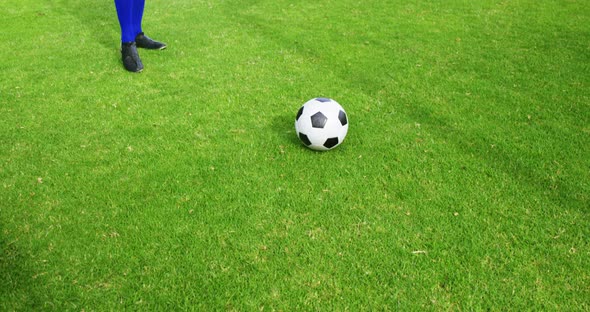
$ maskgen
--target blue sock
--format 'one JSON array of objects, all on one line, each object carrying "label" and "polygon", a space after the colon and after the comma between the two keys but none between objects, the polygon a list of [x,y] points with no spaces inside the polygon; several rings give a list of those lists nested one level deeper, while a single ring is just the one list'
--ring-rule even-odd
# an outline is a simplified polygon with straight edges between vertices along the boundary
[{"label": "blue sock", "polygon": [[145,1],[146,0],[133,0],[133,7],[134,31],[136,35],[142,32],[142,20],[144,11]]},{"label": "blue sock", "polygon": [[143,13],[143,9],[145,0],[114,0],[121,29],[121,39],[122,43],[126,43],[135,41],[135,38],[140,31],[141,33],[141,24]]}]

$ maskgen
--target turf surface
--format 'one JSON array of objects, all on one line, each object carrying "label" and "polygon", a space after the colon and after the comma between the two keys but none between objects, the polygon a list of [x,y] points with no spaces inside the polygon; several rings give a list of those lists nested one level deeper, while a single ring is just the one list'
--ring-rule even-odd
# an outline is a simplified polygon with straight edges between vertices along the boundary
[{"label": "turf surface", "polygon": [[[590,10],[585,1],[372,1],[227,1],[149,0],[143,28],[150,37],[168,42],[167,51],[139,51],[146,69],[140,74],[125,73],[120,62],[118,25],[112,2],[5,0],[0,3],[0,147],[0,310],[335,310],[590,310]],[[351,127],[346,141],[334,151],[319,154],[300,145],[292,127],[296,111],[306,100],[318,96],[335,98],[348,112]]]}]

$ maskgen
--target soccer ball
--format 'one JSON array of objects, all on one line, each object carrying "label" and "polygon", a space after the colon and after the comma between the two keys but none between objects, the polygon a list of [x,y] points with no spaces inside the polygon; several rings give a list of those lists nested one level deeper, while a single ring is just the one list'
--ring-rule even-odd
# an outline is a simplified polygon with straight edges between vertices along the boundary
[{"label": "soccer ball", "polygon": [[348,118],[346,113],[340,104],[333,100],[328,98],[315,98],[305,103],[298,111],[295,121],[295,127],[296,133],[303,144],[312,150],[326,151],[334,148],[343,142],[348,130]]}]

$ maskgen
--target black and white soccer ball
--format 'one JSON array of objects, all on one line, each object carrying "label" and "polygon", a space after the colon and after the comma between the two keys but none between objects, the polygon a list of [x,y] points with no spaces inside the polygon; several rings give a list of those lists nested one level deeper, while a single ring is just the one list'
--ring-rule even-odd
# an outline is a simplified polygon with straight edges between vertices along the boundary
[{"label": "black and white soccer ball", "polygon": [[340,104],[333,100],[328,98],[315,98],[305,103],[298,111],[295,122],[295,127],[296,133],[303,144],[309,148],[314,150],[325,151],[330,150],[341,144],[345,140],[349,125],[347,114]]}]

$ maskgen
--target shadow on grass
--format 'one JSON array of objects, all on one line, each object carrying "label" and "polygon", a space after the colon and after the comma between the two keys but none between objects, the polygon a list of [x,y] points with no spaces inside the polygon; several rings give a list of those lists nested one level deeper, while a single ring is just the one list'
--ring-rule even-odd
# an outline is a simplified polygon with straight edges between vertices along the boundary
[{"label": "shadow on grass", "polygon": [[283,114],[275,116],[270,126],[273,129],[269,129],[269,132],[275,132],[280,141],[285,143],[285,145],[290,144],[301,145],[295,133],[294,126],[294,116],[291,114]]},{"label": "shadow on grass", "polygon": [[19,310],[27,310],[33,308],[41,308],[33,290],[33,284],[31,280],[33,275],[32,271],[28,265],[29,261],[21,252],[14,243],[10,243],[5,237],[0,237],[0,310],[4,311]]},{"label": "shadow on grass", "polygon": [[118,23],[114,1],[94,1],[90,2],[84,1],[58,1],[55,5],[68,14],[76,18],[80,23],[80,27],[85,28],[90,35],[84,41],[89,42],[94,41],[109,49],[120,46],[120,27]]}]

